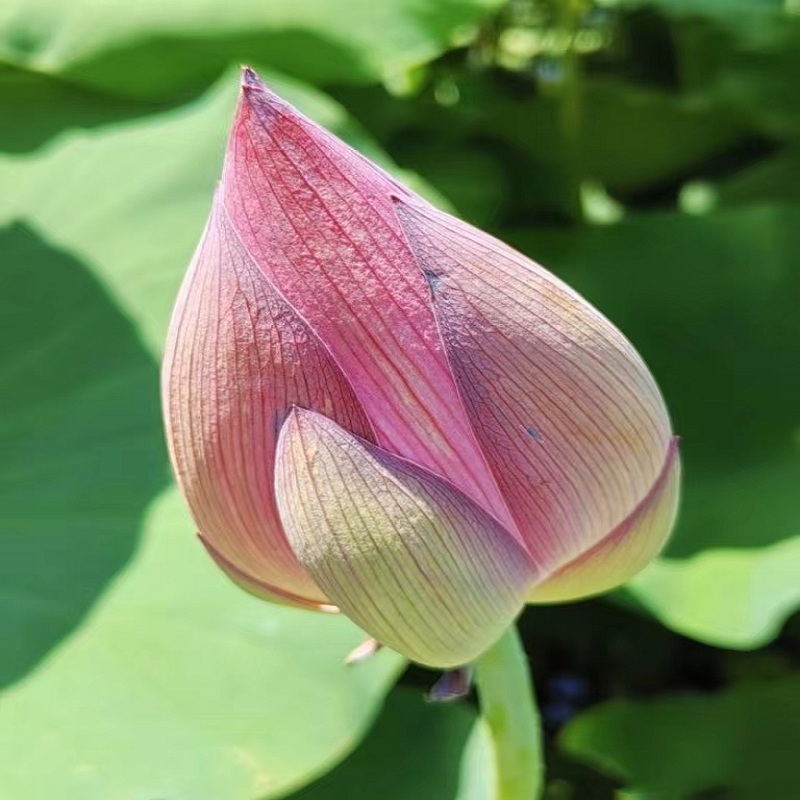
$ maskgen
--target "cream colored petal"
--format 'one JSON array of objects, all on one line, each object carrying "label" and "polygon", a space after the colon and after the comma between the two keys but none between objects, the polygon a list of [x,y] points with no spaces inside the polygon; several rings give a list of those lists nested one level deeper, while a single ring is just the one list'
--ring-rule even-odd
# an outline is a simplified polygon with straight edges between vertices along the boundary
[{"label": "cream colored petal", "polygon": [[415,661],[435,667],[450,667],[468,663],[496,640],[517,614],[536,573],[525,552],[499,523],[451,485],[421,468],[348,433],[327,417],[298,408],[287,419],[279,439],[276,470],[276,497],[287,536],[299,559],[333,603],[375,639]]}]

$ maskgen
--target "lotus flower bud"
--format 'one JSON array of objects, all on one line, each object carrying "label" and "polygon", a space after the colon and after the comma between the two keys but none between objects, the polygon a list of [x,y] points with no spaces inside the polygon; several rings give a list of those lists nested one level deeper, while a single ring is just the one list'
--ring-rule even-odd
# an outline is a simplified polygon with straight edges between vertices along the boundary
[{"label": "lotus flower bud", "polygon": [[527,602],[566,600],[606,591],[634,575],[661,549],[673,525],[678,501],[679,461],[663,399],[642,359],[617,329],[569,287],[520,253],[429,204],[266,89],[252,70],[245,70],[242,92],[209,222],[176,302],[163,369],[163,398],[170,455],[178,482],[209,554],[236,583],[264,599],[310,609],[344,612],[376,640],[423,664],[448,668],[468,663],[493,643]]}]

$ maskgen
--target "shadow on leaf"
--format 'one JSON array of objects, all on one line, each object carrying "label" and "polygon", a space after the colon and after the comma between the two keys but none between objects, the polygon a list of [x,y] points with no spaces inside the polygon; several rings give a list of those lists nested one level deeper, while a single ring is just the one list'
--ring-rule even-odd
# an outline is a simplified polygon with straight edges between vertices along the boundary
[{"label": "shadow on leaf", "polygon": [[157,365],[138,340],[135,330],[81,262],[47,244],[34,232],[19,224],[0,231],[1,311],[3,348],[0,361],[0,573],[0,687],[21,677],[79,622],[103,588],[132,554],[145,506],[168,481],[158,405]]}]

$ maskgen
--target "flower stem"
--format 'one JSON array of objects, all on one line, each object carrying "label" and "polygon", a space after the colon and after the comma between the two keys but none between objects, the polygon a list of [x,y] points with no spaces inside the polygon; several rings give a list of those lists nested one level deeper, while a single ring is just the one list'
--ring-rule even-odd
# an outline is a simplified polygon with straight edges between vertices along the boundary
[{"label": "flower stem", "polygon": [[475,665],[475,679],[478,690],[482,715],[488,727],[495,761],[496,785],[494,800],[538,800],[542,795],[544,775],[541,726],[526,656],[515,627],[511,626],[497,642],[479,658]]}]

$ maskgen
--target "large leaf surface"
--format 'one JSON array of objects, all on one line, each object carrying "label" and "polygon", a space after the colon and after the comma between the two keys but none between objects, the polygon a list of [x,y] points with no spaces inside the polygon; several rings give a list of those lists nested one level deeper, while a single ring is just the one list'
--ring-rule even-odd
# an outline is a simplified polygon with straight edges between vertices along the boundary
[{"label": "large leaf surface", "polygon": [[410,0],[349,0],[333,9],[330,0],[205,0],[201,4],[192,0],[143,0],[137,3],[114,0],[5,0],[0,10],[0,61],[34,71],[60,75],[74,82],[133,97],[163,97],[199,90],[231,63],[255,61],[319,85],[336,81],[365,82],[397,79],[403,72],[438,55],[455,41],[471,35],[480,21],[500,5],[500,0],[442,0],[428,4]]},{"label": "large leaf surface", "polygon": [[170,491],[149,511],[140,553],[81,629],[30,676],[5,693],[0,716],[0,796],[30,800],[132,800],[140,798],[191,798],[195,800],[244,800],[277,796],[331,766],[353,747],[402,662],[388,651],[356,669],[344,666],[343,657],[363,636],[346,618],[280,608],[258,601],[235,588],[214,566],[197,543],[178,494]]},{"label": "large leaf surface", "polygon": [[427,705],[420,693],[400,688],[388,696],[386,705],[376,725],[358,749],[339,766],[316,782],[292,795],[288,800],[407,800],[418,797],[427,800],[493,800],[491,752],[488,737],[473,707],[465,703]]},{"label": "large leaf surface", "polygon": [[157,370],[154,358],[142,347],[130,322],[117,310],[96,279],[79,260],[54,248],[23,224],[0,229],[0,263],[2,271],[0,298],[0,326],[2,330],[0,412],[0,508],[0,687],[19,677],[75,625],[99,591],[130,556],[146,505],[167,480],[156,388]]},{"label": "large leaf surface", "polygon": [[674,630],[702,641],[723,647],[749,649],[765,645],[777,635],[786,619],[800,607],[800,536],[794,536],[785,541],[755,549],[727,548],[711,549],[688,559],[660,558],[630,582],[627,587],[634,600]]}]

